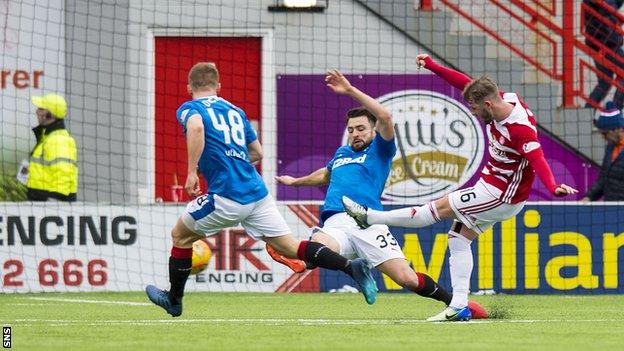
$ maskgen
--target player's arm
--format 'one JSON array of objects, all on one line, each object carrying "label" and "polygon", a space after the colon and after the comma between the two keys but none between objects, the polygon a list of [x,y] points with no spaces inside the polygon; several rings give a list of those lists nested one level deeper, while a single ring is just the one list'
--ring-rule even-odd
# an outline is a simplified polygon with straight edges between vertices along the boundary
[{"label": "player's arm", "polygon": [[261,144],[258,139],[257,134],[253,127],[249,121],[244,111],[240,109],[237,111],[243,116],[244,126],[244,132],[248,154],[250,163],[255,164],[260,161],[263,157],[263,149]]},{"label": "player's arm", "polygon": [[330,172],[325,166],[305,176],[297,178],[287,175],[279,176],[274,177],[279,183],[291,186],[319,186],[328,185],[330,178]]},{"label": "player's arm", "polygon": [[575,194],[579,191],[565,184],[557,184],[551,169],[546,160],[542,149],[535,132],[531,131],[529,138],[525,138],[517,145],[516,150],[520,152],[527,160],[532,168],[535,172],[540,180],[546,187],[550,193],[556,196],[563,196]]},{"label": "player's arm", "polygon": [[331,88],[335,93],[349,96],[357,101],[365,107],[369,111],[375,115],[377,119],[376,130],[384,140],[390,140],[394,138],[394,126],[390,112],[383,107],[377,100],[366,94],[350,84],[350,82],[337,70],[329,70],[325,79],[327,86]]},{"label": "player's arm", "polygon": [[257,139],[247,145],[248,150],[249,160],[252,164],[255,164],[261,160],[262,160],[263,156],[263,149],[261,144]]},{"label": "player's arm", "polygon": [[416,60],[417,64],[419,68],[424,67],[428,69],[458,89],[463,91],[467,84],[472,80],[471,77],[461,72],[440,65],[436,62],[427,54],[418,54]]},{"label": "player's arm", "polygon": [[204,148],[205,143],[204,132],[204,127],[202,119],[199,114],[195,114],[187,119],[186,126],[187,152],[188,156],[187,177],[185,184],[185,189],[190,196],[197,196],[201,194],[199,179],[197,173],[197,166]]}]

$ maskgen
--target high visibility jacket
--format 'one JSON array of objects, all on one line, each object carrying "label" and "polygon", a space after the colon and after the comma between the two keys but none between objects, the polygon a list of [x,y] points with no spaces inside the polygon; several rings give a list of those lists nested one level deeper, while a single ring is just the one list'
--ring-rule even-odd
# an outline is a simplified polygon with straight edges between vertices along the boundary
[{"label": "high visibility jacket", "polygon": [[50,198],[67,201],[76,201],[78,178],[77,153],[75,141],[65,128],[61,119],[48,126],[40,126],[33,129],[37,138],[37,143],[30,155],[29,174],[27,183],[28,193],[28,199],[37,201],[44,201]]}]

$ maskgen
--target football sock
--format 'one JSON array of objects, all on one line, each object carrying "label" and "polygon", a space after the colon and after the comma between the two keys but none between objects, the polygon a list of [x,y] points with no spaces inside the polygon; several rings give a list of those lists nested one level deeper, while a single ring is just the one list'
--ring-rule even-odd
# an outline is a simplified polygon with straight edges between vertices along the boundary
[{"label": "football sock", "polygon": [[171,251],[171,255],[169,259],[169,279],[171,286],[169,294],[174,303],[180,303],[184,293],[186,281],[191,271],[192,263],[192,248],[183,248],[173,247]]},{"label": "football sock", "polygon": [[368,224],[383,224],[402,227],[419,228],[428,226],[440,221],[437,209],[433,201],[427,204],[419,207],[410,207],[387,211],[379,211],[368,209],[367,214],[367,220]]},{"label": "football sock", "polygon": [[427,274],[419,273],[417,271],[416,275],[418,276],[418,288],[413,290],[417,294],[424,297],[433,299],[444,302],[447,306],[451,303],[452,297],[451,295],[429,276]]},{"label": "football sock", "polygon": [[314,266],[333,270],[340,270],[351,276],[352,274],[349,260],[320,243],[305,240],[300,243],[297,253],[298,258]]},{"label": "football sock", "polygon": [[470,280],[471,273],[473,268],[473,258],[470,245],[471,241],[463,236],[453,231],[449,231],[449,237],[448,244],[450,255],[449,259],[451,280],[453,289],[453,294],[450,306],[456,308],[462,308],[467,306]]}]

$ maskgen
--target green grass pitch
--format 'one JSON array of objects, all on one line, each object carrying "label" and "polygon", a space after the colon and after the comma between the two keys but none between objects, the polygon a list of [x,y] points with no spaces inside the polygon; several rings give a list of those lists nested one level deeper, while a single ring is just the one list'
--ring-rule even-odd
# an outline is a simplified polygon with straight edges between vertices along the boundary
[{"label": "green grass pitch", "polygon": [[0,294],[0,324],[12,326],[12,349],[19,350],[347,350],[564,350],[614,350],[622,348],[624,321],[624,295],[573,296],[498,295],[473,297],[497,318],[465,323],[424,323],[425,318],[438,312],[443,308],[442,304],[410,294],[380,294],[375,305],[366,305],[360,294],[315,294],[189,293],[185,298],[183,316],[173,319],[159,308],[150,304],[143,293],[46,293],[42,294]]}]

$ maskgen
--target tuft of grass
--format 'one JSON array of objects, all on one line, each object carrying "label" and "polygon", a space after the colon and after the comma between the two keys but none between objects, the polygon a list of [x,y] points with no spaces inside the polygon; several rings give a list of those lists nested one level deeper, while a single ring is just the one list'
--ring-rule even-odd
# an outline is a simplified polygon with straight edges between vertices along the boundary
[{"label": "tuft of grass", "polygon": [[490,319],[499,319],[503,320],[506,319],[510,319],[510,314],[509,307],[499,303],[495,303],[490,305],[486,307],[487,312],[488,310],[488,315]]},{"label": "tuft of grass", "polygon": [[26,201],[26,187],[22,184],[18,182],[14,176],[6,175],[0,175],[0,201],[9,202]]}]

